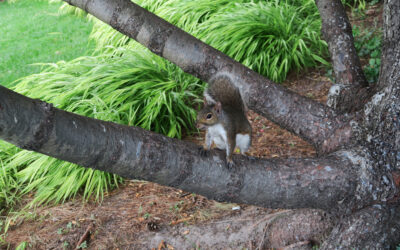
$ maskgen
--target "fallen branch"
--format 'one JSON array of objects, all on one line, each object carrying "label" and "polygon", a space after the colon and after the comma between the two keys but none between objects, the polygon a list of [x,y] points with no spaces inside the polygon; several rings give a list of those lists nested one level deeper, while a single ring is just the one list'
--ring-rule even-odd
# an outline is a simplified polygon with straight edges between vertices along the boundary
[{"label": "fallen branch", "polygon": [[89,224],[86,230],[82,236],[81,237],[77,244],[75,249],[79,249],[83,242],[88,242],[90,237],[91,231],[92,231],[94,227],[93,223],[92,223],[90,224]]}]

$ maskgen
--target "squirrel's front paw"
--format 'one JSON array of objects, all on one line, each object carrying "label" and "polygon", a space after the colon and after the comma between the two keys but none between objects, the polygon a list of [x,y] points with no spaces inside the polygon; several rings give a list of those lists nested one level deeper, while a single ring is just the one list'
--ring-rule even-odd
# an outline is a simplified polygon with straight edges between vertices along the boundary
[{"label": "squirrel's front paw", "polygon": [[252,156],[247,156],[250,161],[250,162],[254,162],[258,159],[256,157]]},{"label": "squirrel's front paw", "polygon": [[226,165],[228,169],[232,169],[235,165],[232,159],[227,159]]},{"label": "squirrel's front paw", "polygon": [[199,148],[199,153],[201,157],[207,157],[209,154],[209,150],[207,150],[202,147]]}]

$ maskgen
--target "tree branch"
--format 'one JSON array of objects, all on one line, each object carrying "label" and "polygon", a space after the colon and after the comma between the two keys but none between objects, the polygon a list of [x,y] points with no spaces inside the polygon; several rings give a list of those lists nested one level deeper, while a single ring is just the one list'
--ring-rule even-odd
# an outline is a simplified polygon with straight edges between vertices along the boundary
[{"label": "tree branch", "polygon": [[319,245],[332,228],[332,220],[326,213],[320,210],[289,210],[272,213],[266,213],[262,209],[251,207],[245,209],[239,213],[213,221],[195,225],[185,226],[181,225],[173,227],[162,228],[159,232],[150,232],[140,233],[137,240],[131,245],[124,247],[136,249],[150,249],[158,246],[162,240],[174,247],[178,247],[184,249],[190,249],[195,245],[203,249],[225,249],[229,246],[234,246],[235,249],[278,249],[302,241],[309,241]]},{"label": "tree branch", "polygon": [[328,105],[336,109],[341,112],[350,112],[362,108],[369,96],[367,89],[368,83],[365,76],[358,56],[354,44],[354,40],[351,26],[344,8],[340,0],[315,0],[322,20],[322,33],[326,41],[332,58],[333,70],[335,74],[336,84],[331,89],[328,98]]},{"label": "tree branch", "polygon": [[272,82],[187,33],[128,0],[64,0],[65,2],[85,10],[122,33],[134,39],[148,48],[153,52],[163,57],[182,68],[186,72],[191,74],[207,82],[217,74],[228,74],[234,79],[241,91],[243,97],[249,108],[264,116],[313,144],[322,153],[338,147],[350,141],[351,130],[347,129],[347,137],[341,136],[340,145],[331,145],[331,147],[324,147],[324,143],[335,135],[335,130],[347,128],[350,120],[343,116],[339,117],[329,108],[314,101],[292,92]]},{"label": "tree branch", "polygon": [[392,85],[392,84],[395,79],[392,79],[398,70],[400,65],[400,47],[399,43],[400,39],[400,19],[398,18],[400,15],[400,1],[392,1],[384,0],[384,14],[383,23],[384,33],[382,51],[382,58],[381,62],[380,75],[378,83],[379,88],[381,91],[384,87]]},{"label": "tree branch", "polygon": [[288,211],[271,221],[266,230],[269,244],[265,248],[272,249],[277,249],[301,242],[309,242],[315,245],[320,245],[330,233],[334,224],[334,218],[325,212],[320,210],[310,209],[301,209],[295,210]]},{"label": "tree branch", "polygon": [[389,249],[394,249],[399,242],[400,236],[400,208],[398,203],[394,205],[377,205],[363,209],[345,218],[333,229],[331,234],[321,247],[320,249]]},{"label": "tree branch", "polygon": [[[173,139],[135,127],[130,127],[93,119],[60,110],[49,104],[20,95],[4,87],[0,87],[0,138],[25,149],[33,150],[60,159],[88,167],[114,173],[129,179],[142,179],[200,194],[214,200],[258,205],[273,208],[318,208],[328,210],[338,210],[347,213],[372,203],[377,199],[386,199],[397,192],[389,175],[387,182],[382,183],[381,174],[369,174],[378,171],[356,152],[343,151],[318,159],[281,159],[275,160],[255,159],[243,156],[235,155],[233,160],[237,166],[230,170],[225,167],[225,152],[213,149],[207,157],[201,157],[198,153],[198,145]],[[377,190],[369,190],[371,184]],[[365,162],[360,167],[359,162]]]}]

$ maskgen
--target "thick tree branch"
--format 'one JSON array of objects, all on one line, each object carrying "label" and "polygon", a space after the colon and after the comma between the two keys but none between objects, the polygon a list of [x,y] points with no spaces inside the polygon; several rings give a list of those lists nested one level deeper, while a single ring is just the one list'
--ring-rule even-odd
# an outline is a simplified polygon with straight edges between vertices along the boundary
[{"label": "thick tree branch", "polygon": [[322,20],[322,33],[328,45],[331,56],[336,83],[331,89],[328,98],[328,105],[342,112],[350,112],[362,108],[369,96],[367,89],[368,83],[361,66],[360,60],[355,49],[351,26],[344,8],[340,0],[315,0]]},{"label": "thick tree branch", "polygon": [[[400,1],[396,1],[384,0],[384,16],[383,20],[384,32],[382,51],[382,56],[380,72],[380,77],[378,82],[378,86],[380,90],[387,86],[390,86],[393,80],[391,79],[398,70],[400,65],[399,58],[400,60],[400,19],[398,18],[400,15]],[[400,85],[399,83],[396,85]]]},{"label": "thick tree branch", "polygon": [[263,249],[277,249],[301,242],[309,242],[309,245],[320,245],[330,233],[334,224],[334,219],[324,211],[312,209],[302,209],[298,210],[292,210],[285,213],[271,221],[265,231],[267,231],[268,244]]},{"label": "thick tree branch", "polygon": [[[348,120],[344,117],[336,117],[334,111],[325,106],[287,90],[283,87],[272,82],[213,48],[209,46],[185,32],[128,0],[63,0],[70,4],[83,9],[111,26],[122,33],[136,40],[148,48],[153,52],[167,59],[180,67],[185,71],[207,82],[212,77],[219,73],[227,74],[231,76],[240,88],[248,107],[315,145],[320,152],[326,152],[347,143],[350,139],[351,131],[348,127]],[[325,147],[326,141],[335,135],[335,129],[347,129],[346,137],[342,136],[340,140],[332,140],[341,144],[339,145],[330,144],[330,147]]]},{"label": "thick tree branch", "polygon": [[352,215],[345,218],[333,229],[331,234],[321,247],[321,249],[394,249],[399,244],[400,234],[400,208],[399,203],[395,205],[378,205],[366,208],[357,212]]},{"label": "thick tree branch", "polygon": [[381,70],[378,84],[380,89],[366,105],[364,111],[364,118],[362,126],[363,131],[360,133],[363,137],[361,143],[365,144],[373,154],[376,162],[383,168],[390,168],[395,171],[400,171],[400,90],[400,18],[400,1],[385,1],[384,10],[385,14],[384,19],[384,34],[382,62]]},{"label": "thick tree branch", "polygon": [[302,241],[312,242],[314,244],[321,244],[323,240],[331,231],[333,222],[328,214],[320,210],[289,210],[272,213],[266,213],[262,209],[251,207],[236,214],[209,222],[192,226],[187,226],[181,225],[173,227],[162,228],[159,232],[153,232],[141,233],[133,244],[125,247],[135,249],[149,249],[157,247],[160,242],[164,241],[174,247],[179,246],[180,249],[190,249],[195,246],[204,249],[226,249],[228,245],[236,249],[278,249]]},{"label": "thick tree branch", "polygon": [[[381,174],[358,152],[343,151],[318,159],[290,159],[272,160],[256,159],[235,155],[234,160],[236,167],[230,170],[225,167],[224,152],[213,150],[207,158],[199,156],[198,147],[194,144],[173,139],[135,127],[130,127],[85,117],[57,109],[39,100],[35,100],[25,97],[0,86],[0,138],[25,149],[32,150],[60,159],[116,174],[129,179],[142,179],[200,194],[214,200],[258,205],[273,208],[318,208],[328,210],[338,210],[347,213],[382,199],[388,199],[397,192],[389,173],[386,181],[382,183]],[[370,185],[377,189],[370,190]]]}]

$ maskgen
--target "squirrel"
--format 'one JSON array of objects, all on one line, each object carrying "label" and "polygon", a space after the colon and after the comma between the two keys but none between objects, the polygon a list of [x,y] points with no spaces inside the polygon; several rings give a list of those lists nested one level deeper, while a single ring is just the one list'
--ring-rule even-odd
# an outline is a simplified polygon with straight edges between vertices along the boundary
[{"label": "squirrel", "polygon": [[225,75],[214,77],[204,92],[204,107],[198,112],[196,124],[197,128],[206,130],[205,142],[205,146],[201,153],[205,153],[210,149],[213,142],[217,148],[226,150],[226,159],[228,168],[234,166],[232,159],[233,152],[236,146],[240,149],[241,154],[245,154],[248,150],[251,144],[251,126],[245,115],[245,107],[239,90],[234,84],[230,77]]}]

